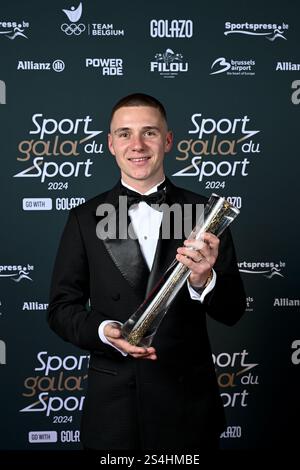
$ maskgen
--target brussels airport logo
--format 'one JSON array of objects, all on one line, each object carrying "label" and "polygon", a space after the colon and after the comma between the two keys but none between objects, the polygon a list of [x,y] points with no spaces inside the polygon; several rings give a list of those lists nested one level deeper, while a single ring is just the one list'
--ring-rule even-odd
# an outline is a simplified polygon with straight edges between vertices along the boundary
[{"label": "brussels airport logo", "polygon": [[258,261],[250,262],[244,261],[238,263],[239,271],[245,274],[260,275],[269,279],[283,277],[282,270],[284,270],[286,266],[286,263],[282,261],[275,262],[273,261]]},{"label": "brussels airport logo", "polygon": [[232,408],[239,407],[247,407],[248,405],[250,393],[254,386],[259,385],[259,378],[256,372],[257,363],[250,362],[248,357],[249,353],[245,348],[243,351],[230,353],[222,352],[217,355],[213,354],[213,361],[215,366],[218,384],[221,392],[220,394],[225,408],[228,407]]},{"label": "brussels airport logo", "polygon": [[193,35],[193,21],[188,19],[187,20],[183,19],[172,19],[174,20],[161,19],[157,20],[153,18],[150,22],[150,36],[153,38],[191,38]]},{"label": "brussels airport logo", "polygon": [[13,40],[17,38],[23,38],[28,39],[28,38],[24,32],[29,26],[29,22],[24,21],[18,22],[9,20],[9,21],[5,20],[5,21],[0,20],[0,38],[2,34],[2,36],[7,38],[11,40]]},{"label": "brussels airport logo", "polygon": [[113,24],[96,23],[86,24],[78,21],[81,19],[83,9],[82,8],[82,3],[80,3],[76,9],[73,5],[70,9],[62,9],[63,12],[67,17],[70,23],[63,23],[61,26],[61,30],[68,36],[79,36],[86,31],[89,36],[124,36],[124,29],[115,29]]},{"label": "brussels airport logo", "polygon": [[275,40],[280,39],[286,40],[285,33],[289,29],[289,25],[284,23],[280,24],[270,24],[262,23],[264,24],[241,23],[237,23],[225,22],[225,30],[224,35],[228,37],[232,35],[244,35],[252,37],[262,37],[269,40],[270,42],[274,42]]},{"label": "brussels airport logo", "polygon": [[37,355],[37,364],[32,375],[24,378],[24,389],[22,396],[31,402],[19,411],[23,413],[30,412],[41,413],[53,420],[53,414],[64,413],[70,413],[66,420],[71,423],[73,419],[72,413],[82,410],[85,398],[84,394],[87,377],[87,370],[89,359],[89,355],[85,355],[75,356],[71,355],[65,356],[51,355],[46,351],[40,351]]},{"label": "brussels airport logo", "polygon": [[156,60],[150,63],[150,72],[158,72],[162,77],[167,78],[173,78],[179,74],[179,73],[183,73],[188,71],[188,62],[183,62],[183,55],[180,53],[175,53],[172,49],[168,48],[162,53],[158,53],[154,56]]},{"label": "brussels airport logo", "polygon": [[0,265],[0,280],[6,278],[18,283],[23,280],[27,280],[32,281],[32,278],[30,277],[31,273],[34,269],[33,265],[26,264],[28,265]]},{"label": "brussels airport logo", "polygon": [[213,62],[211,66],[212,71],[209,75],[214,75],[222,73],[226,73],[226,75],[233,76],[255,76],[253,69],[255,65],[255,60],[251,59],[235,60],[231,59],[227,60],[223,57],[220,57]]},{"label": "brussels airport logo", "polygon": [[0,365],[6,365],[6,343],[2,340],[0,340]]},{"label": "brussels airport logo", "polygon": [[6,85],[4,81],[2,80],[0,80],[0,104],[6,104]]},{"label": "brussels airport logo", "polygon": [[[206,180],[206,189],[225,187],[225,178],[240,176],[244,177],[248,176],[248,168],[250,164],[249,156],[254,156],[260,153],[260,143],[256,142],[256,136],[261,131],[252,129],[251,119],[246,115],[235,118],[227,118],[215,119],[211,117],[205,117],[200,113],[196,113],[191,116],[191,126],[187,133],[196,137],[194,138],[185,138],[179,141],[177,145],[178,154],[175,159],[179,162],[184,162],[184,168],[175,172],[172,176],[183,177],[196,177],[200,183]],[[225,160],[226,156],[229,160]]]},{"label": "brussels airport logo", "polygon": [[29,60],[19,60],[17,64],[17,70],[20,71],[49,71],[62,72],[65,68],[65,63],[61,59],[57,59],[52,62],[37,62]]},{"label": "brussels airport logo", "polygon": [[300,102],[300,80],[294,80],[291,85],[292,90],[296,90],[294,91],[293,91],[291,96],[291,100],[294,105],[298,105]]},{"label": "brussels airport logo", "polygon": [[[92,176],[92,169],[93,162],[90,157],[93,155],[98,155],[103,153],[103,144],[98,144],[95,138],[104,131],[91,130],[93,119],[89,116],[74,119],[66,118],[59,120],[46,117],[40,113],[32,115],[32,127],[29,133],[33,138],[23,140],[19,142],[17,160],[27,167],[13,176],[17,178],[36,178],[42,183],[48,182],[50,178],[58,178],[64,181],[68,178],[74,178],[83,177],[88,178]],[[85,160],[80,159],[85,154],[89,157]],[[65,188],[66,190],[67,183],[63,183]],[[66,161],[63,159],[70,159]]]}]

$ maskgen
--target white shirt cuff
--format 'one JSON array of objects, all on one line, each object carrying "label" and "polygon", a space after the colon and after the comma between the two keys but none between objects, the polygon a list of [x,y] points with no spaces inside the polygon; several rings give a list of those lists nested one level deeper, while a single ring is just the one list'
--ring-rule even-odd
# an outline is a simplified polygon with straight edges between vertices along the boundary
[{"label": "white shirt cuff", "polygon": [[213,269],[212,272],[212,278],[210,282],[206,288],[204,289],[202,293],[197,292],[195,289],[193,289],[188,280],[187,283],[187,284],[191,299],[199,301],[202,303],[203,303],[205,298],[208,293],[212,291],[212,290],[215,286],[216,282],[216,277],[217,279],[216,273]]},{"label": "white shirt cuff", "polygon": [[109,320],[108,320],[101,322],[101,323],[98,328],[98,333],[99,337],[102,342],[111,346],[120,352],[123,356],[127,356],[127,353],[124,352],[112,344],[106,337],[104,333],[104,327],[109,323],[116,323],[122,325],[122,323],[117,321]]}]

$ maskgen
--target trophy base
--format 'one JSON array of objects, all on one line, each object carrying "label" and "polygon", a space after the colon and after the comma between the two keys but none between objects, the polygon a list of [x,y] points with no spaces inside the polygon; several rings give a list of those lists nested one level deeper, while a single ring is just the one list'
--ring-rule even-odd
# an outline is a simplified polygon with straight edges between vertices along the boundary
[{"label": "trophy base", "polygon": [[123,334],[124,339],[128,341],[131,345],[147,348],[151,346],[154,337],[156,333],[156,330],[152,330],[151,332],[148,332],[147,336],[141,337],[137,332],[133,331],[132,331],[128,334]]}]

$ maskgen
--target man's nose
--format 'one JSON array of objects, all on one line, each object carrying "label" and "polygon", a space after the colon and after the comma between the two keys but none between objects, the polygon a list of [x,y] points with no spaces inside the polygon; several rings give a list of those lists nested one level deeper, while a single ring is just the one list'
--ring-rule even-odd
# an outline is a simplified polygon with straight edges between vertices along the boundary
[{"label": "man's nose", "polygon": [[144,144],[143,137],[139,134],[135,135],[133,135],[131,141],[131,145],[132,149],[136,151],[140,151],[144,149]]}]

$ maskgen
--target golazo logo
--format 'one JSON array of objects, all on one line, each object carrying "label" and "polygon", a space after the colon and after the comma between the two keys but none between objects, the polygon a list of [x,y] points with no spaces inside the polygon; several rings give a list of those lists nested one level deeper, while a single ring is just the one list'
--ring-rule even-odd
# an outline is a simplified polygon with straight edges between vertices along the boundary
[{"label": "golazo logo", "polygon": [[6,363],[6,345],[4,341],[2,340],[0,340],[0,365],[5,365]]},{"label": "golazo logo", "polygon": [[4,81],[0,80],[0,104],[6,104],[6,86]]}]

